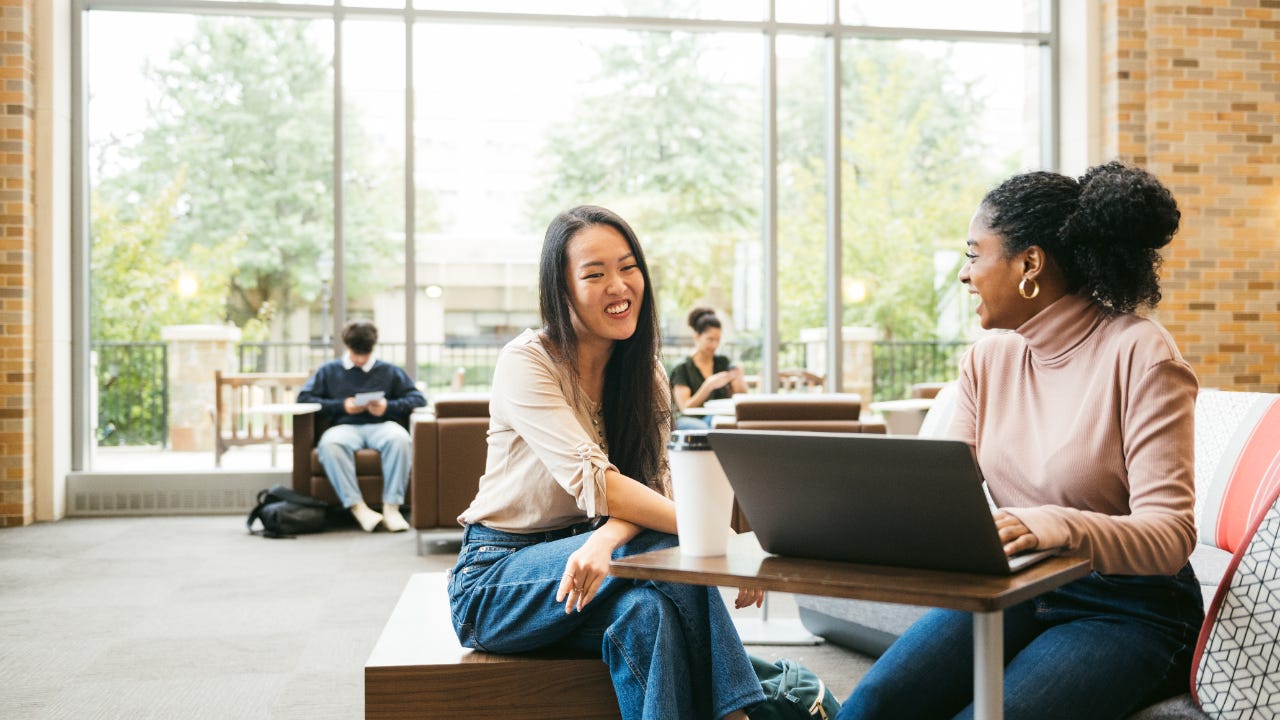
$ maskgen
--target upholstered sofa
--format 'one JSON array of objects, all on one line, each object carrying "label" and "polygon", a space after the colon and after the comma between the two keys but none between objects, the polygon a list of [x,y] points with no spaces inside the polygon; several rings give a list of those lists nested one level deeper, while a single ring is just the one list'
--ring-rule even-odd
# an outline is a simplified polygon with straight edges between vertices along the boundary
[{"label": "upholstered sofa", "polygon": [[[1280,395],[1204,390],[1197,398],[1195,444],[1196,515],[1200,541],[1191,557],[1208,606],[1251,522],[1280,479]],[[801,622],[809,631],[835,643],[874,656],[881,654],[893,640],[924,612],[923,608],[888,603],[796,596]],[[1131,719],[1206,718],[1188,695],[1146,709]],[[942,435],[954,411],[954,387],[943,389],[921,428],[921,435]]]}]

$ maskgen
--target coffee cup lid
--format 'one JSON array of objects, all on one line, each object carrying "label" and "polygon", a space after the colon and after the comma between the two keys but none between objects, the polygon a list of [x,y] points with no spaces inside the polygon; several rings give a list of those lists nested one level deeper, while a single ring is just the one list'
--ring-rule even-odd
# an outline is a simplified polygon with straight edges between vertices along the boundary
[{"label": "coffee cup lid", "polygon": [[668,449],[674,451],[701,450],[711,450],[708,437],[708,430],[674,430],[671,435],[668,445]]}]

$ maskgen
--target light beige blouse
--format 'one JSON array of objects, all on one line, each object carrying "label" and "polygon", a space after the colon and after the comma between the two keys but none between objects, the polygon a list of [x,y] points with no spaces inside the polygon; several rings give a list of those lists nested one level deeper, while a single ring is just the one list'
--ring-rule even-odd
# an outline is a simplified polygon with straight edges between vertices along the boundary
[{"label": "light beige blouse", "polygon": [[491,394],[486,469],[473,502],[458,518],[459,524],[481,524],[501,531],[526,533],[555,530],[610,513],[605,488],[605,470],[618,470],[608,459],[601,409],[581,390],[568,364],[554,361],[535,330],[526,330],[503,348],[496,364]]}]

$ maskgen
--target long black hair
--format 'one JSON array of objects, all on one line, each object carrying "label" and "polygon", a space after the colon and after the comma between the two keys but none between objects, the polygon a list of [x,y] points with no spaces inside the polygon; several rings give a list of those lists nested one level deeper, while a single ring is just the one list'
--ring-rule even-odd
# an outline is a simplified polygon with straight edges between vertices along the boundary
[{"label": "long black hair", "polygon": [[1160,249],[1169,243],[1179,227],[1180,212],[1170,191],[1148,171],[1114,161],[1088,169],[1079,179],[1049,172],[1032,172],[1013,176],[988,193],[981,204],[989,227],[1002,237],[1006,258],[1033,245],[1040,247],[1059,264],[1070,292],[1081,292],[1113,312],[1130,312],[1142,305],[1153,309],[1162,298],[1159,285]]},{"label": "long black hair", "polygon": [[625,220],[612,211],[598,206],[584,205],[567,210],[556,217],[547,228],[540,261],[539,284],[540,311],[545,335],[562,361],[567,362],[576,377],[578,337],[572,322],[570,291],[566,279],[568,242],[586,228],[601,225],[612,227],[626,240],[644,280],[644,289],[635,332],[629,338],[616,342],[606,367],[602,403],[610,461],[625,475],[663,491],[661,475],[665,453],[663,428],[670,425],[670,409],[662,394],[665,386],[656,369],[660,350],[660,334],[650,273],[636,234]]}]

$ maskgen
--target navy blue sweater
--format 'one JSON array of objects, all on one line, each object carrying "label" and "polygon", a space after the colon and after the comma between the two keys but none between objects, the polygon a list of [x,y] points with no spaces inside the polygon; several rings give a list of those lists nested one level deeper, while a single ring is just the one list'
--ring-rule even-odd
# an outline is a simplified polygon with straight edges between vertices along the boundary
[{"label": "navy blue sweater", "polygon": [[[298,401],[320,403],[322,407],[321,412],[331,420],[331,424],[364,424],[395,421],[405,425],[414,408],[426,406],[426,399],[403,370],[396,365],[377,360],[369,372],[359,367],[344,368],[342,359],[327,362],[319,368],[299,391]],[[388,404],[386,413],[379,418],[366,411],[354,415],[346,413],[344,405],[346,399],[358,393],[383,390]]]}]

